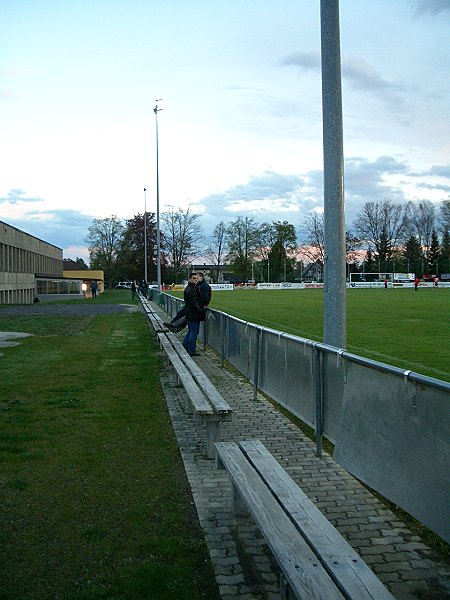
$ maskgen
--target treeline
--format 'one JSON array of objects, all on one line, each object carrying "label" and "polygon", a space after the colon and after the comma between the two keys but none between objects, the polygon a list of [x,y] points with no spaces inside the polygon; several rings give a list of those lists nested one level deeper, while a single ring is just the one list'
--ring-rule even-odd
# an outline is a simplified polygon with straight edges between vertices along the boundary
[{"label": "treeline", "polygon": [[[313,271],[315,278],[321,278],[324,258],[324,215],[313,211],[298,226],[301,242],[298,238],[296,227],[287,221],[275,221],[271,223],[258,223],[254,218],[238,217],[228,222],[220,221],[207,236],[202,229],[200,215],[180,209],[171,209],[161,215],[161,268],[163,283],[177,283],[186,278],[189,269],[198,257],[204,257],[213,268],[212,277],[216,282],[223,264],[235,281],[297,281]],[[450,273],[450,198],[437,205],[429,201],[398,203],[387,200],[380,202],[368,202],[363,205],[352,226],[346,233],[347,272],[414,272],[420,277],[429,274]],[[120,280],[143,280],[145,272],[145,236],[147,240],[147,273],[149,282],[156,280],[156,214],[147,212],[124,221],[114,216],[93,220],[86,238],[90,255],[90,267],[104,270],[105,284],[111,287]]]}]

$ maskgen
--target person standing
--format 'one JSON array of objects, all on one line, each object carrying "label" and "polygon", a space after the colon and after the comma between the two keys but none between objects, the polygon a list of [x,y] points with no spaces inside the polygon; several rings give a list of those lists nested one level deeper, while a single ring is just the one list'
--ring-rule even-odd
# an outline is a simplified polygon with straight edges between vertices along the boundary
[{"label": "person standing", "polygon": [[91,288],[91,292],[92,298],[96,298],[97,296],[97,283],[94,279],[94,281],[92,281],[90,288]]},{"label": "person standing", "polygon": [[134,280],[133,280],[131,285],[132,301],[134,301],[136,293],[136,284]]},{"label": "person standing", "polygon": [[[202,303],[205,309],[209,304],[211,300],[212,294],[212,289],[210,285],[205,281],[203,272],[197,272],[198,278],[197,286],[200,292]],[[187,324],[187,320],[185,314],[185,307],[182,307],[177,313],[173,319],[169,322],[164,322],[163,325],[168,328],[172,332],[177,333],[181,331]]]},{"label": "person standing", "polygon": [[183,340],[183,345],[190,356],[200,356],[196,351],[196,343],[201,321],[205,321],[205,312],[200,291],[197,286],[198,280],[198,274],[194,272],[189,275],[187,286],[184,291],[185,315],[188,326],[188,331]]},{"label": "person standing", "polygon": [[204,277],[204,273],[199,271],[198,276],[198,283],[197,285],[201,295],[204,308],[206,309],[209,304],[210,304],[212,295],[212,288],[207,282]]},{"label": "person standing", "polygon": [[418,277],[416,277],[414,281],[414,285],[415,291],[417,291],[419,286],[420,281]]}]

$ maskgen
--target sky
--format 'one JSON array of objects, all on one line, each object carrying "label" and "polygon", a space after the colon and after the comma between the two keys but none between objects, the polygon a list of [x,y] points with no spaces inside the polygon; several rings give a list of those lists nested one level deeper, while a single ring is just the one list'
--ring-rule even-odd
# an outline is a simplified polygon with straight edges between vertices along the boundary
[{"label": "sky", "polygon": [[[93,219],[115,216],[125,220],[147,210],[156,212],[156,121],[154,109],[158,104],[159,194],[161,213],[172,207],[197,212],[206,238],[218,222],[251,216],[259,223],[285,219],[299,229],[310,211],[323,211],[323,161],[320,41],[320,0],[171,0],[156,2],[152,0],[0,0],[0,220],[64,249],[64,258],[89,257],[85,239]],[[340,0],[340,18],[345,175],[345,213],[348,228],[365,202],[389,199],[398,202],[429,200],[437,204],[450,197],[450,0]]]}]

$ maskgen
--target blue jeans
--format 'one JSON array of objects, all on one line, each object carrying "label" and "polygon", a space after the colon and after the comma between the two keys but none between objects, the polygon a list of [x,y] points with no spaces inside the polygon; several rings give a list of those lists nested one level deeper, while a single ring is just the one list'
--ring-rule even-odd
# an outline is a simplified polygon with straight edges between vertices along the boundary
[{"label": "blue jeans", "polygon": [[188,321],[188,331],[183,340],[183,345],[189,354],[192,354],[196,352],[196,342],[199,331],[200,325],[200,321]]}]

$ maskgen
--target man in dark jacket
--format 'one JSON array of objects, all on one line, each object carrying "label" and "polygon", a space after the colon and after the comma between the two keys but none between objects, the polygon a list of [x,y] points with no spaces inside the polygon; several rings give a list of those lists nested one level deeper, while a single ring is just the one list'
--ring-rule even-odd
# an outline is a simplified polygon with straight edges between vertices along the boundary
[{"label": "man in dark jacket", "polygon": [[191,273],[188,279],[188,283],[184,291],[185,317],[188,323],[188,331],[183,340],[183,345],[187,351],[192,356],[198,356],[196,349],[196,342],[199,331],[200,322],[205,320],[205,311],[202,300],[201,294],[197,286],[198,280],[198,273]]},{"label": "man in dark jacket", "polygon": [[[209,304],[211,300],[212,295],[212,291],[211,287],[204,278],[203,272],[197,272],[198,278],[197,286],[200,292],[203,305],[206,308]],[[169,322],[162,323],[171,331],[177,333],[181,331],[187,324],[187,320],[185,316],[185,309],[183,306],[177,313],[173,319]]]}]

